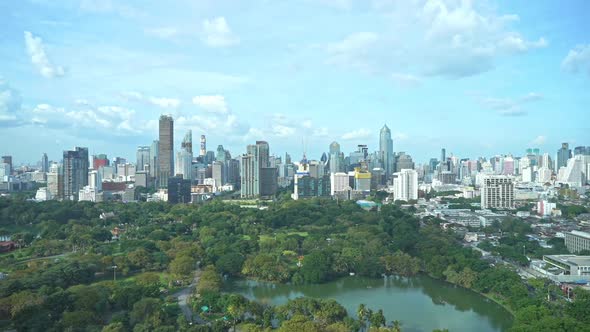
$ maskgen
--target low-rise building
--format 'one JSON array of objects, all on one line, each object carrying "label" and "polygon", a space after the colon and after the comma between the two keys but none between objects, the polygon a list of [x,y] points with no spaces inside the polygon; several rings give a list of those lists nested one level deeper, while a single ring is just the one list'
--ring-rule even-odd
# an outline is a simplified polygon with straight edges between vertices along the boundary
[{"label": "low-rise building", "polygon": [[590,250],[590,233],[574,230],[573,231],[565,233],[565,244],[567,248],[571,253],[575,253],[579,252],[583,250]]},{"label": "low-rise building", "polygon": [[563,275],[580,276],[590,277],[590,256],[564,255],[547,255],[543,257],[543,261],[563,271]]}]

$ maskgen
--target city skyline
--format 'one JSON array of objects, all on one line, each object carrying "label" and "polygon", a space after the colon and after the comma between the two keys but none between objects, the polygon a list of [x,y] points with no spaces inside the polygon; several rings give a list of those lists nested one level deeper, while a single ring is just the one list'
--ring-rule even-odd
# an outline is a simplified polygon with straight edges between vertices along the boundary
[{"label": "city skyline", "polygon": [[186,129],[207,136],[211,147],[222,144],[234,154],[243,153],[248,142],[262,139],[271,142],[273,154],[288,152],[295,157],[304,152],[318,159],[332,141],[340,142],[342,151],[353,151],[357,144],[368,144],[370,151],[379,150],[378,130],[385,124],[392,130],[394,152],[406,151],[421,163],[437,155],[442,145],[458,156],[478,157],[499,154],[521,154],[525,147],[537,147],[552,154],[563,141],[573,146],[586,145],[588,129],[583,121],[590,98],[587,93],[590,63],[590,41],[579,30],[590,5],[582,0],[565,7],[555,3],[536,4],[533,8],[521,1],[504,4],[493,2],[418,1],[395,6],[387,1],[307,0],[271,5],[264,1],[241,3],[226,1],[176,2],[174,7],[128,1],[124,6],[111,1],[34,1],[0,4],[5,29],[0,34],[0,126],[3,132],[0,150],[15,157],[15,161],[35,162],[44,151],[54,160],[64,149],[87,145],[90,154],[134,156],[137,146],[147,146],[157,137],[159,114],[173,114],[177,130],[175,150]]}]

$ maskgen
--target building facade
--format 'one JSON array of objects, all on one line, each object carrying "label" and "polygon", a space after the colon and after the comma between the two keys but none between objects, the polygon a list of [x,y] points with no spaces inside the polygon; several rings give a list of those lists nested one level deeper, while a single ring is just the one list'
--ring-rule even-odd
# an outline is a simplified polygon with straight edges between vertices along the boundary
[{"label": "building facade", "polygon": [[172,116],[162,115],[159,120],[159,125],[158,164],[158,186],[161,188],[168,188],[168,179],[174,175],[174,153],[173,145],[174,139],[174,128]]},{"label": "building facade", "polygon": [[514,209],[514,185],[512,177],[501,175],[486,175],[483,179],[481,190],[481,205],[482,209],[489,209],[493,208],[498,209]]},{"label": "building facade", "polygon": [[583,250],[590,250],[590,233],[583,232],[574,230],[565,234],[565,244],[570,253],[577,253]]}]

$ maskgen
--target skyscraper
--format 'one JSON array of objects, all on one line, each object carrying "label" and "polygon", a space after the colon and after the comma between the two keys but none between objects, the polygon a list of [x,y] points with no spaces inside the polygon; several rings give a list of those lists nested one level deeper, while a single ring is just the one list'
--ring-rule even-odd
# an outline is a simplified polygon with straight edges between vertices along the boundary
[{"label": "skyscraper", "polygon": [[568,160],[571,156],[571,149],[569,149],[569,144],[567,143],[562,143],[562,147],[558,150],[557,149],[556,167],[555,171],[559,171],[559,168],[567,166],[567,162]]},{"label": "skyscraper", "polygon": [[9,169],[8,170],[8,175],[12,174],[13,168],[13,163],[12,156],[8,155],[1,157],[1,162],[7,164]]},{"label": "skyscraper", "polygon": [[157,177],[159,164],[158,160],[159,152],[159,142],[158,140],[154,140],[151,145],[150,150],[150,177],[154,178]]},{"label": "skyscraper", "polygon": [[330,173],[335,173],[343,171],[343,158],[341,157],[340,144],[334,141],[330,144],[329,149],[329,155]]},{"label": "skyscraper", "polygon": [[159,151],[158,160],[158,183],[160,188],[168,188],[168,178],[173,177],[174,165],[174,151],[173,147],[174,137],[173,132],[174,130],[172,117],[167,115],[161,115],[159,121],[159,136],[158,153]]},{"label": "skyscraper", "polygon": [[184,137],[182,142],[181,144],[181,148],[186,151],[192,155],[193,154],[192,143],[192,131],[190,130],[188,130]]},{"label": "skyscraper", "polygon": [[99,170],[98,169],[102,166],[109,166],[109,161],[106,154],[101,154],[97,155],[94,155],[93,158],[93,169]]},{"label": "skyscraper", "polygon": [[47,187],[50,195],[50,199],[63,199],[63,174],[61,166],[57,163],[53,163],[50,167],[47,176]]},{"label": "skyscraper", "polygon": [[247,153],[240,158],[241,176],[241,195],[242,197],[271,196],[276,192],[277,170],[275,167],[270,167],[269,160],[269,144],[265,141],[256,141],[256,145],[247,145]]},{"label": "skyscraper", "polygon": [[200,157],[204,157],[205,156],[207,152],[206,147],[206,137],[205,135],[201,135],[200,142],[200,146],[199,155]]},{"label": "skyscraper", "polygon": [[75,150],[63,152],[63,170],[64,174],[63,193],[65,200],[77,200],[79,191],[85,186],[88,185],[88,174],[89,168],[88,149],[86,148],[76,147]]},{"label": "skyscraper", "polygon": [[49,164],[48,157],[46,153],[43,153],[41,160],[41,171],[47,173],[49,170]]},{"label": "skyscraper", "polygon": [[394,170],[393,142],[391,136],[391,132],[387,125],[384,125],[380,132],[379,148],[380,158],[382,163],[382,167],[385,171],[385,176],[387,180],[391,177]]},{"label": "skyscraper", "polygon": [[151,164],[151,156],[150,158],[151,147],[147,146],[140,146],[137,148],[136,157],[136,171],[141,171],[145,170],[146,166],[149,168]]}]

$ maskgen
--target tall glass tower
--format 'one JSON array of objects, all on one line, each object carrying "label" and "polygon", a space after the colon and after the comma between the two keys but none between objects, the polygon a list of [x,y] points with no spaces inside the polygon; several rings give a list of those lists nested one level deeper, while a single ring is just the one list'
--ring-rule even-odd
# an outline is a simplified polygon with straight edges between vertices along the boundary
[{"label": "tall glass tower", "polygon": [[173,131],[173,120],[171,116],[166,115],[162,115],[159,120],[159,151],[158,165],[158,183],[160,188],[167,188],[168,184],[168,178],[173,176],[174,168],[174,161],[173,144],[174,140]]},{"label": "tall glass tower", "polygon": [[380,132],[379,148],[381,161],[387,178],[388,179],[392,176],[394,169],[393,142],[391,136],[391,132],[387,125],[384,125]]}]

